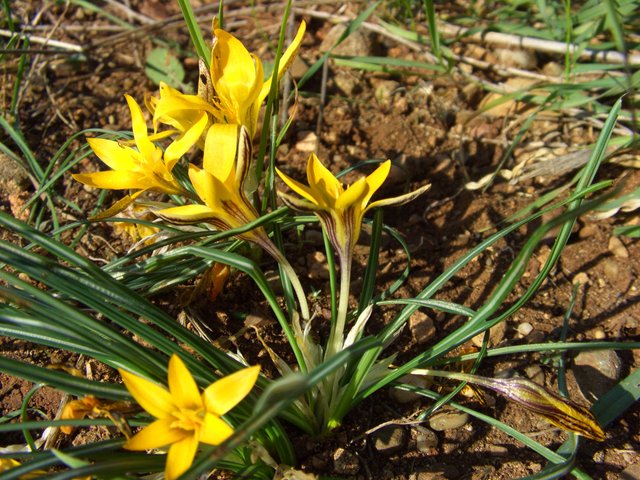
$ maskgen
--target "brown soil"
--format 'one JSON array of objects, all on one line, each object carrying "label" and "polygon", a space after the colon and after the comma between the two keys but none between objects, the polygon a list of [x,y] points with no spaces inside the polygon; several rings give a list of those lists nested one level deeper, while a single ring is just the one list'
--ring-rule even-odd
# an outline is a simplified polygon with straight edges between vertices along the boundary
[{"label": "brown soil", "polygon": [[[431,183],[433,188],[416,202],[385,211],[385,222],[401,231],[411,248],[413,274],[397,295],[412,297],[506,218],[546,192],[569,181],[572,173],[536,177],[511,184],[499,178],[486,192],[465,189],[465,185],[495,170],[523,116],[474,116],[485,93],[456,74],[424,78],[414,72],[398,76],[364,73],[331,65],[328,80],[328,94],[318,138],[318,155],[334,173],[367,159],[392,159],[396,165],[384,194],[400,194],[405,187]],[[144,74],[144,59],[157,37],[189,51],[187,31],[178,21],[144,34],[118,36],[98,28],[111,24],[102,17],[74,7],[18,1],[13,4],[18,22],[29,22],[42,7],[36,32],[77,45],[91,45],[82,56],[37,54],[29,57],[19,109],[20,122],[29,144],[44,165],[71,134],[86,128],[130,129],[129,117],[122,94],[128,93],[140,101],[157,88]],[[333,435],[324,439],[307,438],[292,430],[301,467],[308,472],[338,476],[333,460],[341,448],[354,455],[352,476],[375,479],[512,478],[533,474],[544,467],[544,460],[498,430],[471,418],[463,427],[437,432],[438,445],[424,452],[417,448],[418,425],[409,424],[412,416],[429,405],[426,400],[401,404],[386,390],[363,402]],[[581,289],[569,324],[569,340],[637,340],[640,330],[639,275],[640,242],[621,236],[622,248],[612,249],[613,227],[638,220],[632,214],[620,212],[608,220],[582,218],[552,275],[529,304],[508,320],[491,341],[497,346],[558,340],[576,276],[585,274],[588,281]],[[503,240],[455,276],[437,297],[476,308],[482,305],[537,224]],[[576,464],[595,478],[615,479],[626,466],[639,463],[640,409],[636,406],[607,428],[607,442],[583,442]],[[302,179],[308,153],[305,142],[315,134],[320,107],[320,74],[302,88],[294,124],[278,155],[283,171]],[[563,153],[594,142],[598,132],[584,123],[559,115],[535,122],[505,167],[512,168],[528,155],[527,145],[554,143]],[[248,305],[244,293],[251,288],[247,279],[235,277],[214,305],[206,304],[207,316],[215,308],[219,322],[208,322],[215,336],[229,336],[241,329],[246,314],[264,317],[269,310],[257,299]],[[489,406],[481,407],[473,400],[458,400],[489,414],[557,449],[567,435],[510,403],[487,394]],[[484,362],[481,373],[489,377],[510,369],[554,388],[557,378],[553,357],[535,354]],[[235,16],[230,12],[228,22],[240,21],[231,30],[262,58],[268,57],[266,37],[273,38],[280,11]],[[94,225],[77,248],[97,261],[113,259],[128,246],[108,225]],[[2,208],[24,218],[21,207],[34,189],[20,172],[4,172],[0,180]],[[4,338],[1,346],[3,355],[43,364],[76,362],[76,357]],[[401,450],[386,457],[375,449],[373,429],[387,422],[402,424],[409,440]],[[309,65],[320,56],[319,46],[332,27],[328,22],[307,17],[309,29],[299,56]],[[18,410],[30,384],[1,374],[0,407],[4,414]],[[381,282],[392,282],[404,268],[406,255],[388,238],[381,254]],[[599,172],[598,179],[613,179],[627,192],[640,186],[640,172],[607,163]],[[307,286],[327,293],[326,281],[314,266],[316,259],[291,247],[300,260],[295,264]],[[179,14],[177,7],[153,0],[132,1],[132,11],[153,21]],[[66,178],[55,189],[90,212],[95,204],[96,193]],[[373,54],[407,58],[420,58],[393,40],[370,37]],[[53,417],[62,394],[46,387],[33,396],[29,406]],[[528,266],[527,274],[508,302],[521,295],[546,258],[552,239],[551,235]],[[2,64],[2,108],[9,106],[18,59],[10,58]],[[424,339],[415,339],[407,328],[396,343],[402,361],[425,347]],[[444,315],[433,317],[435,331],[426,345],[447,335],[461,320]],[[622,378],[640,365],[639,351],[619,351]],[[358,294],[358,275],[366,261],[366,248],[358,246],[353,291]],[[569,374],[569,392],[575,401],[588,406],[592,399],[584,398]],[[386,308],[369,324],[372,333],[394,312]],[[196,80],[196,61],[182,57],[191,84]],[[95,432],[80,432],[81,438],[64,438],[62,446],[97,437]],[[89,157],[75,171],[100,169],[97,159]],[[281,344],[275,325],[263,327],[265,337]],[[254,336],[246,335],[249,351],[259,348]],[[137,22],[136,17],[104,7],[128,21]],[[505,81],[493,73],[473,72],[494,81]],[[517,328],[528,322],[534,328],[525,336]],[[1,440],[3,445],[22,441],[18,435]],[[77,218],[79,214],[60,207],[67,219]],[[259,356],[267,371],[273,370],[263,352]],[[316,301],[319,312],[327,313],[325,302]],[[115,378],[107,371],[100,371],[101,378]],[[331,13],[338,7],[327,5],[321,9]]]}]

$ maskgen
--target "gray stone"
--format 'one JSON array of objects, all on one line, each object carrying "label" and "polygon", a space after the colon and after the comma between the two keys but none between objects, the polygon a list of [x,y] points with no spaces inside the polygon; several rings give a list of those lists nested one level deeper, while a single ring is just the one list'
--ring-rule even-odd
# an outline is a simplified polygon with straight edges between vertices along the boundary
[{"label": "gray stone", "polygon": [[533,330],[533,326],[528,322],[523,322],[518,325],[517,329],[518,333],[524,337],[530,334]]},{"label": "gray stone", "polygon": [[609,239],[608,248],[609,250],[615,257],[625,259],[629,258],[629,253],[626,247],[618,237],[613,236]]},{"label": "gray stone", "polygon": [[349,96],[356,92],[356,90],[360,85],[360,78],[350,71],[344,71],[340,70],[334,75],[333,79],[337,87],[347,96]]},{"label": "gray stone", "polygon": [[459,428],[467,423],[469,417],[467,413],[455,411],[457,412],[444,412],[433,415],[429,420],[429,424],[430,428],[436,431],[444,431]]},{"label": "gray stone", "polygon": [[[332,53],[336,55],[355,56],[370,56],[373,51],[373,44],[370,36],[361,30],[357,30],[352,33],[344,40],[339,45],[335,47]],[[321,43],[320,50],[324,52],[333,47],[345,31],[347,27],[346,23],[341,23],[334,26],[327,34]]]},{"label": "gray stone", "polygon": [[499,455],[497,456],[507,455],[509,452],[507,447],[500,445],[496,445],[492,444],[487,446],[487,451],[493,455]]},{"label": "gray stone", "polygon": [[499,48],[494,50],[494,53],[497,57],[500,64],[512,67],[529,70],[537,68],[537,59],[535,53],[528,50],[515,50],[504,48]]},{"label": "gray stone", "polygon": [[[433,382],[431,377],[411,374],[408,374],[398,379],[398,383],[403,383],[420,388],[428,388]],[[422,397],[416,393],[395,388],[390,391],[390,396],[399,403],[409,403],[420,400]]]},{"label": "gray stone", "polygon": [[544,382],[544,373],[539,365],[535,364],[525,366],[525,372],[528,378],[534,382],[543,386]]},{"label": "gray stone", "polygon": [[379,452],[385,455],[391,455],[403,449],[406,443],[406,439],[407,437],[406,432],[403,427],[397,426],[387,426],[375,431],[372,435],[374,442],[374,448]]},{"label": "gray stone", "polygon": [[424,453],[431,453],[433,449],[437,447],[439,442],[437,435],[434,431],[424,427],[417,427],[416,429],[417,433],[416,438],[416,448],[419,452]]},{"label": "gray stone", "polygon": [[580,353],[574,358],[572,370],[581,392],[587,401],[593,402],[601,397],[616,384],[620,377],[622,364],[618,356],[613,350],[596,350],[592,351],[584,351]]}]

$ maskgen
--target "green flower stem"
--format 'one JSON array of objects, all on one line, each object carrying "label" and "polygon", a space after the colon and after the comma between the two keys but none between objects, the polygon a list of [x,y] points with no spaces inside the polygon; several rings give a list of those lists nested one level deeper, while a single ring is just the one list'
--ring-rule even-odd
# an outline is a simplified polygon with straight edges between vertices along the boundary
[{"label": "green flower stem", "polygon": [[344,332],[349,303],[350,281],[351,274],[352,252],[340,252],[340,282],[339,301],[336,320],[332,322],[330,334],[325,355],[325,360],[329,359],[342,349],[344,338]]}]

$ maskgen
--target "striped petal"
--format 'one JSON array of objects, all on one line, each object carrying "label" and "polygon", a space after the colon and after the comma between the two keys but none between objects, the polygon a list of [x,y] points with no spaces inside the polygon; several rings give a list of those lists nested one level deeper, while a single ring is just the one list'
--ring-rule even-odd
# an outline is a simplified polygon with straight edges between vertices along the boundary
[{"label": "striped petal", "polygon": [[367,212],[369,209],[393,205],[402,205],[407,203],[413,200],[424,193],[430,189],[431,185],[432,184],[428,184],[419,188],[416,190],[403,195],[398,196],[385,199],[378,200],[368,205],[365,209]]},{"label": "striped petal", "polygon": [[504,395],[518,403],[525,408],[542,416],[552,424],[575,433],[597,441],[605,441],[605,434],[595,418],[589,410],[564,398],[555,395],[536,383],[524,378],[496,379],[481,378],[480,382],[474,377],[471,382],[484,386]]}]

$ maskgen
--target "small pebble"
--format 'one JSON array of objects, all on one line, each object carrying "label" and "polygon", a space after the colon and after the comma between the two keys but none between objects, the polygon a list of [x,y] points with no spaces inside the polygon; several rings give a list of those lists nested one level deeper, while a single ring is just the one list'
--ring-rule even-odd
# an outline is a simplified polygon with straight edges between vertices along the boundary
[{"label": "small pebble", "polygon": [[544,373],[539,365],[534,364],[529,366],[525,367],[525,373],[530,380],[536,383],[540,384],[544,384]]},{"label": "small pebble", "polygon": [[[421,388],[428,388],[432,383],[432,379],[426,376],[407,374],[398,380],[399,383],[403,383]],[[420,400],[422,397],[416,393],[395,388],[390,391],[390,396],[399,403],[405,404]]]},{"label": "small pebble", "polygon": [[513,50],[505,48],[499,48],[494,50],[494,53],[497,57],[499,63],[503,65],[529,70],[537,68],[537,59],[534,52],[526,50]]},{"label": "small pebble", "polygon": [[524,337],[530,334],[533,330],[533,326],[528,322],[523,322],[518,325],[517,329],[518,333]]},{"label": "small pebble", "polygon": [[589,283],[589,279],[588,275],[584,272],[581,272],[574,276],[572,284],[576,285],[585,285]]},{"label": "small pebble", "polygon": [[500,445],[492,445],[494,444],[487,446],[487,451],[492,455],[499,455],[499,456],[508,454],[508,448],[504,446]]},{"label": "small pebble", "polygon": [[449,430],[459,428],[465,425],[468,421],[469,415],[463,412],[444,412],[433,415],[429,420],[429,425],[432,430],[441,431]]},{"label": "small pebble", "polygon": [[601,328],[596,328],[593,332],[593,338],[597,340],[602,340],[606,338],[606,334],[604,330]]},{"label": "small pebble", "polygon": [[582,239],[586,239],[592,237],[596,234],[598,230],[596,226],[592,224],[587,224],[579,230],[578,236]]},{"label": "small pebble", "polygon": [[297,141],[295,147],[298,151],[311,153],[315,151],[317,147],[318,141],[317,135],[313,132],[309,131],[302,131],[297,134]]},{"label": "small pebble", "polygon": [[616,384],[620,377],[622,365],[620,359],[614,350],[594,350],[581,352],[574,358],[572,370],[578,384],[580,390],[586,400],[593,402],[600,398]]},{"label": "small pebble", "polygon": [[403,427],[397,426],[388,426],[375,431],[372,435],[374,442],[374,446],[375,450],[385,455],[391,455],[403,449],[405,445],[407,436],[406,432]]},{"label": "small pebble", "polygon": [[618,237],[613,236],[609,239],[608,248],[609,250],[615,257],[627,259],[629,256],[628,250],[622,242]]},{"label": "small pebble", "polygon": [[436,448],[439,442],[437,435],[434,431],[424,427],[417,427],[416,444],[416,448],[419,452],[426,453],[432,453],[432,449]]}]

